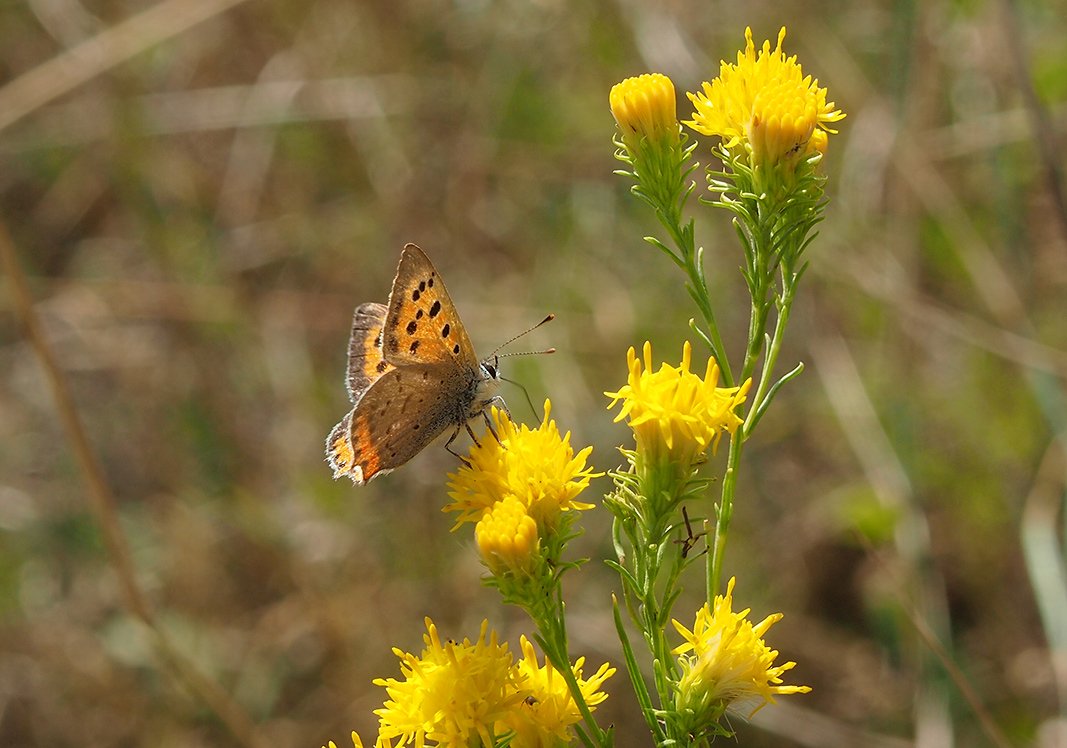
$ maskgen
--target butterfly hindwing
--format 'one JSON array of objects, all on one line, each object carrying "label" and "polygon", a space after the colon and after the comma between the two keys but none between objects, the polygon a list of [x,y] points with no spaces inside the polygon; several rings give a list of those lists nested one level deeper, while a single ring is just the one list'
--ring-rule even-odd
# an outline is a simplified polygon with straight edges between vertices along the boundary
[{"label": "butterfly hindwing", "polygon": [[407,244],[404,248],[396,277],[394,281],[385,320],[382,349],[384,360],[396,366],[415,364],[439,364],[460,371],[477,370],[479,363],[471,343],[442,280],[423,250],[413,244]]},{"label": "butterfly hindwing", "polygon": [[385,325],[387,306],[377,303],[365,303],[357,307],[354,314],[348,352],[348,368],[346,384],[352,404],[356,404],[373,382],[394,367],[384,360],[382,353],[382,332]]},{"label": "butterfly hindwing", "polygon": [[326,451],[327,461],[333,472],[333,476],[335,480],[343,475],[350,475],[356,483],[363,483],[362,475],[357,476],[352,470],[355,466],[354,453],[351,441],[351,424],[354,411],[350,411],[331,431],[326,442]]},{"label": "butterfly hindwing", "polygon": [[354,462],[353,479],[357,473],[363,482],[404,464],[449,427],[455,427],[467,419],[458,414],[457,405],[464,401],[463,393],[470,388],[470,383],[446,376],[439,365],[411,365],[392,369],[371,385],[352,413],[349,437]]}]

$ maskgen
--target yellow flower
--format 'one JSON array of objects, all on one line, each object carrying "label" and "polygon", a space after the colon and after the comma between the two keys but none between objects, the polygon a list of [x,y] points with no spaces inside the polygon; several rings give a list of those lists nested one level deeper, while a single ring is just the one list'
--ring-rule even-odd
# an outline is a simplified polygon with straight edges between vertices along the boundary
[{"label": "yellow flower", "polygon": [[[531,642],[522,636],[519,643],[524,657],[516,664],[525,697],[519,706],[512,711],[505,723],[506,728],[514,731],[515,735],[510,745],[514,748],[547,748],[571,742],[569,727],[583,719],[565,681],[547,660],[543,666],[539,665],[537,655]],[[588,680],[581,677],[585,658],[578,658],[572,669],[585,702],[592,712],[608,695],[599,689],[616,671],[605,662]]]},{"label": "yellow flower", "polygon": [[485,510],[475,529],[475,538],[484,563],[495,574],[510,571],[529,573],[532,569],[535,555],[538,549],[538,536],[537,525],[520,500],[514,496],[507,496]]},{"label": "yellow flower", "polygon": [[576,454],[569,442],[570,431],[561,437],[556,423],[550,419],[551,403],[545,400],[543,422],[535,429],[513,423],[503,411],[493,408],[491,414],[495,435],[488,433],[470,449],[466,464],[449,477],[449,494],[453,501],[443,510],[460,513],[453,530],[465,522],[479,522],[486,510],[508,497],[516,498],[535,521],[542,536],[557,527],[561,512],[590,509],[593,505],[575,501],[577,497],[598,474],[585,466],[593,447],[586,447]]},{"label": "yellow flower", "polygon": [[609,409],[622,400],[622,407],[614,422],[629,416],[629,424],[635,435],[638,457],[651,465],[671,464],[686,469],[693,465],[697,457],[710,447],[714,451],[723,433],[733,433],[743,420],[733,411],[745,401],[752,380],[746,381],[741,387],[717,388],[719,370],[715,361],[709,358],[703,379],[690,371],[692,348],[687,340],[683,347],[682,361],[678,367],[663,363],[658,371],[653,371],[651,343],[646,342],[643,349],[644,361],[638,360],[633,346],[627,351],[628,383],[618,391],[604,393],[612,399]]},{"label": "yellow flower", "polygon": [[495,632],[487,639],[488,622],[483,622],[478,640],[442,643],[433,622],[426,618],[425,651],[419,656],[393,649],[400,660],[403,679],[375,679],[375,684],[386,688],[388,696],[382,709],[374,710],[380,719],[379,745],[395,739],[398,747],[413,743],[421,748],[427,740],[442,745],[467,745],[478,739],[486,746],[494,745],[496,724],[507,716],[523,698],[507,644],[498,644]]},{"label": "yellow flower", "polygon": [[704,82],[702,93],[687,93],[696,110],[691,121],[683,123],[703,134],[721,137],[725,148],[735,155],[747,154],[751,166],[773,166],[818,152],[824,152],[827,134],[836,132],[827,126],[846,117],[827,97],[827,91],[809,76],[805,77],[795,55],[787,58],[781,47],[787,31],[783,26],[779,33],[776,49],[772,50],[768,39],[757,55],[750,30],[746,28],[746,49],[738,54],[736,65],[721,61],[719,76],[711,82]]},{"label": "yellow flower", "polygon": [[712,610],[706,604],[697,612],[693,629],[689,630],[676,620],[671,622],[686,641],[672,651],[678,656],[683,674],[678,684],[676,709],[680,714],[689,714],[694,723],[689,726],[695,734],[720,718],[726,709],[731,707],[745,711],[748,718],[768,703],[773,703],[775,694],[808,693],[811,689],[807,686],[782,685],[781,675],[794,667],[796,662],[773,665],[778,652],[769,648],[762,638],[768,629],[783,617],[778,612],[753,625],[747,618],[749,608],[735,614],[732,610],[732,594],[736,579],[731,578],[725,596],[716,596]]},{"label": "yellow flower", "polygon": [[665,141],[672,144],[679,141],[679,128],[676,113],[676,94],[672,81],[665,75],[654,73],[628,78],[613,86],[609,95],[610,108],[619,128],[624,143],[631,154],[635,154],[642,138],[653,144]]},{"label": "yellow flower", "polygon": [[[375,679],[374,684],[386,687],[388,696],[383,708],[374,712],[380,717],[379,734],[374,748],[401,748],[412,743],[416,746],[492,746],[509,734],[513,748],[547,748],[571,742],[570,727],[582,719],[565,681],[547,662],[540,666],[532,644],[524,636],[519,639],[524,658],[515,663],[506,644],[498,644],[495,632],[487,638],[488,623],[484,621],[477,642],[441,642],[433,622],[426,618],[425,649],[420,657],[394,649],[401,662],[402,679]],[[608,697],[599,689],[616,670],[605,663],[588,679],[583,678],[584,658],[579,658],[571,668],[585,702],[592,709]],[[364,748],[360,738],[352,732],[353,748]]]}]

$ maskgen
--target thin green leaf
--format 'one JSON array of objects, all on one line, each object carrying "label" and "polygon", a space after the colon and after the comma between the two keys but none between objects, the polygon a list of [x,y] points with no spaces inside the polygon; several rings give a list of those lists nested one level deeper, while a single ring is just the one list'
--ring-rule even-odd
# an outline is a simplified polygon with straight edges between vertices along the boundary
[{"label": "thin green leaf", "polygon": [[747,439],[763,416],[779,389],[786,383],[800,374],[805,368],[802,361],[795,368],[783,376],[771,386],[763,400],[752,415],[750,420],[745,426],[745,438]]}]

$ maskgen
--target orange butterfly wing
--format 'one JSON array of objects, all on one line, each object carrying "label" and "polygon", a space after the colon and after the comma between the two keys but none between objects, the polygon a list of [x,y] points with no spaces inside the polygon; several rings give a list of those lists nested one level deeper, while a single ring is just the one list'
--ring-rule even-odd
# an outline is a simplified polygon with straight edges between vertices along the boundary
[{"label": "orange butterfly wing", "polygon": [[[382,357],[381,338],[386,316],[386,306],[378,303],[365,303],[357,307],[354,313],[348,352],[348,366],[346,384],[351,402],[357,404],[370,387],[385,374],[395,368]],[[357,468],[355,452],[351,439],[351,427],[354,408],[333,429],[326,441],[326,455],[335,479],[343,475],[349,475],[358,483],[362,483],[362,476],[358,480],[355,472]]]},{"label": "orange butterfly wing", "polygon": [[384,329],[383,356],[390,363],[397,366],[417,364],[447,364],[461,371],[477,372],[479,363],[470,340],[441,278],[422,249],[410,243],[404,247],[390,296]]},{"label": "orange butterfly wing", "polygon": [[358,476],[354,470],[355,466],[355,454],[350,435],[354,410],[346,414],[344,418],[332,429],[326,441],[326,459],[333,472],[333,478],[337,479],[343,475],[348,475],[358,484],[363,482],[361,468]]},{"label": "orange butterfly wing", "polygon": [[411,365],[390,370],[370,388],[352,413],[350,436],[353,464],[353,481],[357,475],[365,482],[380,474],[386,473],[407,462],[447,429],[465,421],[460,412],[465,406],[464,394],[469,388],[467,384],[447,376],[440,365]]},{"label": "orange butterfly wing", "polygon": [[363,303],[355,310],[348,351],[348,370],[346,383],[351,402],[355,405],[370,386],[394,366],[384,360],[382,353],[382,332],[385,325],[387,307],[381,303]]}]

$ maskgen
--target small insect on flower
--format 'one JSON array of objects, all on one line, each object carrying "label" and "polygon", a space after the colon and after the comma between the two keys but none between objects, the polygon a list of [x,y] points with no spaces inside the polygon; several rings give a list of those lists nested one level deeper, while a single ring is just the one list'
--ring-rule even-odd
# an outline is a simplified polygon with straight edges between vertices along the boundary
[{"label": "small insect on flower", "polygon": [[[538,748],[570,743],[573,736],[569,728],[582,720],[582,716],[564,679],[546,659],[544,666],[540,665],[533,644],[523,635],[519,643],[524,657],[515,665],[522,678],[523,688],[529,694],[521,705],[512,711],[505,724],[515,733],[510,745],[516,748]],[[606,663],[587,679],[583,677],[584,658],[580,658],[572,665],[572,671],[586,705],[591,712],[608,697],[600,688],[617,671]]]}]

